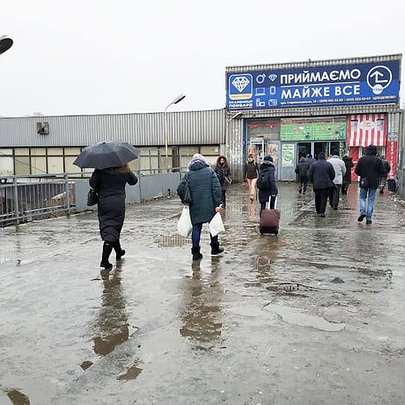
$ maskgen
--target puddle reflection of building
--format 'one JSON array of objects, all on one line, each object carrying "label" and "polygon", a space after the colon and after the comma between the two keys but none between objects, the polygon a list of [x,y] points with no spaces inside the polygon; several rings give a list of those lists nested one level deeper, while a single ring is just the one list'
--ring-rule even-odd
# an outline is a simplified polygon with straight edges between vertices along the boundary
[{"label": "puddle reflection of building", "polygon": [[126,312],[126,301],[122,291],[121,278],[121,265],[118,264],[114,271],[102,271],[101,274],[104,285],[101,308],[99,312],[95,328],[97,330],[93,339],[94,343],[94,352],[98,355],[104,356],[113,351],[116,346],[121,344],[129,338],[128,315]]},{"label": "puddle reflection of building", "polygon": [[[181,318],[183,324],[180,330],[181,336],[188,338],[195,344],[195,348],[202,350],[210,350],[221,341],[221,337],[223,325],[221,320],[222,316],[221,302],[223,294],[223,289],[219,279],[220,275],[220,257],[211,257],[211,274],[203,277],[199,261],[192,264],[192,276],[184,280],[183,290],[184,298],[183,308]],[[210,260],[208,256],[201,260]]]}]

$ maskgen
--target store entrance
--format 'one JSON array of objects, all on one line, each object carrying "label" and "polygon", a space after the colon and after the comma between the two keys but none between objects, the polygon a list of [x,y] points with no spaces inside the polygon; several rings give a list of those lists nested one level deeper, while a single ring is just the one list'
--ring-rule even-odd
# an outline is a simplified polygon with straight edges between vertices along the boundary
[{"label": "store entrance", "polygon": [[311,143],[309,142],[305,142],[307,143],[298,143],[298,154],[297,152],[298,162],[302,156],[303,157],[306,158],[308,154],[311,154]]},{"label": "store entrance", "polygon": [[328,156],[329,152],[329,143],[327,142],[315,142],[314,145],[314,158],[318,160],[318,156],[320,152],[324,152],[326,154],[326,158]]}]

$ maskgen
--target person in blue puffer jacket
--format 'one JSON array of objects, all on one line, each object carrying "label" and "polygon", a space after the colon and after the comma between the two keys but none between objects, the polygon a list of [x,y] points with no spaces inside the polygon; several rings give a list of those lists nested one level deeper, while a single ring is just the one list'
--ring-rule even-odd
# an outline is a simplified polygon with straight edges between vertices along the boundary
[{"label": "person in blue puffer jacket", "polygon": [[[221,186],[216,173],[211,167],[205,157],[200,154],[194,154],[188,165],[188,171],[187,176],[189,184],[189,188],[192,196],[192,201],[189,206],[191,221],[193,226],[192,233],[192,252],[193,260],[198,260],[203,257],[200,251],[200,244],[201,232],[203,224],[210,222],[215,214],[222,211],[222,193]],[[218,234],[214,237],[210,235],[211,239],[211,255],[216,256],[223,252],[223,249],[219,247]],[[177,190],[178,194],[180,195],[185,186],[185,178],[183,178]]]}]

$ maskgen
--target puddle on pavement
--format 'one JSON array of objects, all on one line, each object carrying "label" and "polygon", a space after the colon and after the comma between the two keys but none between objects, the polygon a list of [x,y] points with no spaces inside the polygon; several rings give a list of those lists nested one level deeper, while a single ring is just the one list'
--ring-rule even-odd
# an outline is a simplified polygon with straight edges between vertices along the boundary
[{"label": "puddle on pavement", "polygon": [[7,391],[7,395],[11,401],[13,405],[29,405],[30,403],[29,399],[26,395],[19,391],[15,389],[14,389]]},{"label": "puddle on pavement", "polygon": [[124,380],[128,381],[131,380],[135,380],[139,375],[142,371],[144,369],[139,368],[135,366],[131,366],[127,371],[126,373],[121,375],[116,378],[119,380]]},{"label": "puddle on pavement", "polygon": [[264,309],[275,313],[280,316],[283,321],[289,324],[298,326],[307,327],[311,327],[320,330],[330,332],[337,332],[342,330],[346,327],[346,323],[333,323],[328,321],[322,317],[308,314],[304,313],[302,309],[295,308],[278,305],[270,304],[265,307]]},{"label": "puddle on pavement", "polygon": [[84,370],[85,370],[92,366],[93,364],[93,362],[89,361],[83,361],[80,365],[80,367]]}]

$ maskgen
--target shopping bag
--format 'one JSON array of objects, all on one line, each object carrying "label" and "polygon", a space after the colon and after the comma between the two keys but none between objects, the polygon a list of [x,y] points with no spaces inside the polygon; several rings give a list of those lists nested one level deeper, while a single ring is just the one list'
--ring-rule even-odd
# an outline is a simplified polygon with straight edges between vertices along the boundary
[{"label": "shopping bag", "polygon": [[225,228],[223,223],[222,218],[219,212],[217,212],[214,216],[209,223],[209,229],[210,233],[213,237],[219,234],[220,233],[225,231]]},{"label": "shopping bag", "polygon": [[191,233],[192,229],[191,217],[190,216],[189,208],[188,206],[184,206],[181,214],[177,224],[177,231],[180,235],[184,237],[188,237]]}]

